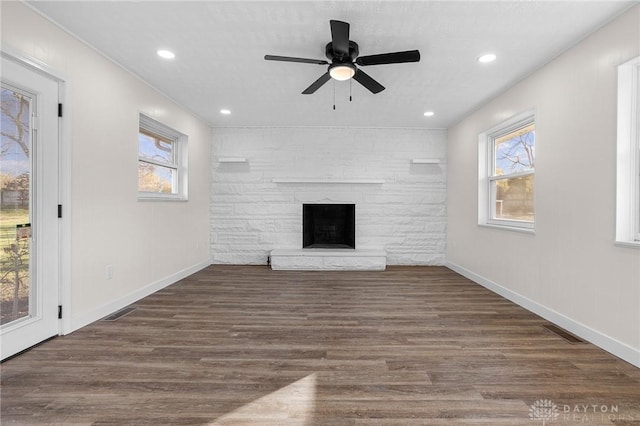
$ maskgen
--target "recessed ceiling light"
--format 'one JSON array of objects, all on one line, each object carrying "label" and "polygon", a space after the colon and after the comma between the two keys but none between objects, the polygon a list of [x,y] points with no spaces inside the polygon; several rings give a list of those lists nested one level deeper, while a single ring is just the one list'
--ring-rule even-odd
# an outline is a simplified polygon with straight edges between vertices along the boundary
[{"label": "recessed ceiling light", "polygon": [[497,57],[495,54],[489,53],[491,54],[485,54],[481,56],[478,57],[477,60],[482,63],[489,63],[495,61]]},{"label": "recessed ceiling light", "polygon": [[434,116],[434,112],[432,111],[427,111],[422,114],[426,117],[429,117]]},{"label": "recessed ceiling light", "polygon": [[221,114],[226,115],[230,115],[231,113],[232,112],[228,109],[221,109],[220,112]]},{"label": "recessed ceiling light", "polygon": [[165,59],[171,59],[175,58],[175,54],[172,52],[168,50],[162,50],[162,49],[157,51],[157,55]]}]

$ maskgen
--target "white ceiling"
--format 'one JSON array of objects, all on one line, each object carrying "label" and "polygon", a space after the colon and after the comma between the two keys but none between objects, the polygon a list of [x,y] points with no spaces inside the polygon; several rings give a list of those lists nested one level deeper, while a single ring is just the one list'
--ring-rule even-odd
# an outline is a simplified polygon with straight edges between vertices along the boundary
[{"label": "white ceiling", "polygon": [[[316,126],[445,128],[455,123],[476,107],[542,66],[637,2],[607,1],[388,1],[142,1],[134,2],[112,1],[28,1],[30,5],[198,115],[215,127],[236,126]],[[351,24],[351,39],[359,43],[361,55],[420,49],[422,60],[418,63],[369,66],[362,69],[387,88],[375,96],[354,81],[352,86],[353,102],[348,103],[350,82],[335,82],[336,111],[332,110],[335,87],[332,80],[312,95],[301,95],[302,91],[326,71],[326,66],[268,61],[263,60],[264,54],[324,59],[324,47],[330,40],[329,19],[343,20]],[[495,52],[499,57],[493,64],[479,64],[475,58],[486,52]],[[155,51],[164,47],[175,52],[176,58],[169,61],[158,58]],[[436,112],[430,119],[422,116],[427,109]],[[225,117],[218,112],[224,107],[233,113]]]}]

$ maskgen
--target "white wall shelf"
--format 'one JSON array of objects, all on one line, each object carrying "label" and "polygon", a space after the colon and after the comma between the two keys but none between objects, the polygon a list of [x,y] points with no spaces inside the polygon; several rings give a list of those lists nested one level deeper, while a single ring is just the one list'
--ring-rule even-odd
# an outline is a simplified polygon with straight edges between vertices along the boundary
[{"label": "white wall shelf", "polygon": [[325,184],[381,184],[385,183],[385,179],[373,179],[351,178],[274,178],[272,181],[275,183],[310,184],[308,183]]},{"label": "white wall shelf", "polygon": [[421,158],[423,159],[417,158],[419,159],[412,159],[411,163],[414,164],[439,164],[440,162],[440,160],[439,159],[429,158]]},{"label": "white wall shelf", "polygon": [[243,157],[219,157],[218,160],[219,163],[245,163],[247,162],[247,158]]}]

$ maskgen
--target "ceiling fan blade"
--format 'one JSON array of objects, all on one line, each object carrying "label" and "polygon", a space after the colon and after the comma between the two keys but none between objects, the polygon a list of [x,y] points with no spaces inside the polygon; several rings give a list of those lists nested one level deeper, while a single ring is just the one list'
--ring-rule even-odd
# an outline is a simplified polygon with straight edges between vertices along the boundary
[{"label": "ceiling fan blade", "polygon": [[326,72],[306,89],[301,93],[304,94],[312,94],[328,81],[329,81],[331,77],[329,73],[330,72]]},{"label": "ceiling fan blade", "polygon": [[330,20],[331,31],[332,37],[332,41],[333,51],[339,56],[349,56],[349,33],[350,25],[345,22],[334,20]]},{"label": "ceiling fan blade", "polygon": [[388,64],[399,63],[416,62],[420,62],[420,54],[418,50],[413,50],[409,51],[397,52],[389,53],[372,55],[357,57],[356,64],[363,66],[373,65]]},{"label": "ceiling fan blade", "polygon": [[353,77],[357,81],[374,94],[376,94],[386,89],[380,84],[366,73],[358,69]]},{"label": "ceiling fan blade", "polygon": [[327,61],[323,60],[312,59],[292,57],[281,56],[269,55],[265,55],[264,58],[266,60],[279,61],[292,62],[305,63],[322,65],[326,65],[330,64]]}]

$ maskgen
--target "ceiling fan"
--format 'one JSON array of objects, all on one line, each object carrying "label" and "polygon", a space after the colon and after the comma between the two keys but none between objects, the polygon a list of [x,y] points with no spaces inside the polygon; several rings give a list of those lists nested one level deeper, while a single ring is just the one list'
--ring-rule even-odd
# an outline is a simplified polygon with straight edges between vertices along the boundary
[{"label": "ceiling fan", "polygon": [[386,88],[356,66],[364,66],[411,62],[419,62],[420,54],[418,50],[414,50],[364,56],[359,56],[359,48],[356,42],[349,40],[349,33],[350,27],[349,23],[336,20],[330,20],[332,41],[326,45],[325,53],[330,62],[323,60],[301,58],[269,55],[265,55],[264,60],[306,63],[321,65],[328,65],[328,71],[305,89],[301,94],[312,94],[332,78],[343,81],[353,78],[374,94],[382,91]]}]

